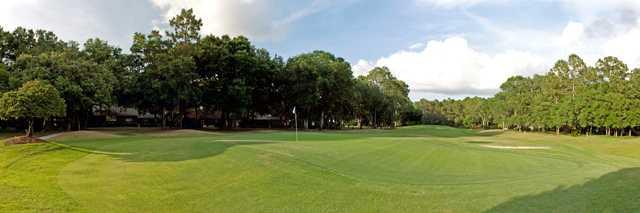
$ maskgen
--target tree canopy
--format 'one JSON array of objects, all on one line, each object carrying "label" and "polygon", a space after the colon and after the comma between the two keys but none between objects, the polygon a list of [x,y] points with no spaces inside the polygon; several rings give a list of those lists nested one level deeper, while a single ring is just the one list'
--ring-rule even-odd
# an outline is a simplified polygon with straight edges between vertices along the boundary
[{"label": "tree canopy", "polygon": [[[42,119],[57,117],[56,121],[68,129],[83,129],[91,124],[100,126],[99,117],[106,120],[114,108],[136,109],[135,123],[177,128],[198,128],[208,125],[224,128],[256,127],[260,121],[286,128],[295,126],[292,109],[297,108],[298,126],[306,128],[341,128],[348,126],[393,127],[416,123],[438,124],[476,128],[500,128],[521,131],[552,131],[556,133],[622,135],[637,135],[640,127],[640,69],[631,69],[621,60],[611,56],[600,59],[591,66],[575,54],[556,62],[546,73],[529,76],[513,76],[507,79],[493,97],[470,97],[459,100],[423,100],[413,103],[409,97],[409,86],[394,76],[388,67],[375,67],[363,76],[354,76],[351,66],[345,59],[328,52],[319,50],[300,54],[286,59],[256,46],[245,36],[201,35],[202,20],[195,16],[193,10],[185,9],[169,20],[167,31],[154,30],[148,33],[135,33],[128,53],[100,38],[89,39],[81,44],[74,41],[62,41],[52,32],[19,27],[12,31],[6,31],[0,27],[0,93],[15,101],[21,88],[29,82],[44,82],[55,89],[64,101],[64,113],[32,117]],[[10,116],[6,117],[29,119],[25,116]]]},{"label": "tree canopy", "polygon": [[568,60],[558,60],[546,75],[535,75],[530,77],[516,76],[510,78],[500,87],[501,91],[492,98],[468,98],[461,100],[430,101],[424,100],[419,101],[417,105],[426,112],[423,121],[429,123],[437,123],[476,128],[500,127],[507,129],[515,129],[519,131],[542,131],[553,130],[558,134],[564,131],[577,135],[603,134],[608,135],[632,135],[640,125],[640,86],[638,69],[630,70],[624,62],[614,57],[606,57],[598,60],[594,66],[588,66],[578,55],[569,55]]},{"label": "tree canopy", "polygon": [[100,116],[105,120],[113,113],[113,109],[136,109],[137,114],[136,123],[176,128],[198,128],[205,124],[222,128],[253,127],[262,119],[270,122],[276,119],[280,127],[294,127],[292,109],[297,107],[302,127],[323,129],[328,128],[342,128],[355,123],[377,127],[392,127],[404,124],[409,117],[415,118],[416,109],[408,98],[408,85],[392,76],[389,68],[376,68],[367,76],[355,78],[350,64],[344,59],[324,51],[315,51],[301,54],[285,59],[255,45],[245,36],[211,35],[201,35],[202,20],[195,16],[193,10],[185,9],[169,20],[167,31],[154,30],[148,33],[135,33],[128,53],[100,38],[89,39],[82,44],[72,41],[62,41],[53,32],[18,28],[11,32],[0,29],[0,92],[15,90],[27,82],[38,80],[50,83],[65,101],[66,116],[55,120],[69,130],[82,129],[92,125],[99,125]]},{"label": "tree canopy", "polygon": [[143,115],[152,115],[154,119],[145,122],[163,127],[201,127],[206,124],[223,128],[254,127],[259,119],[277,119],[279,127],[294,127],[292,109],[296,107],[301,127],[323,129],[349,126],[392,127],[416,123],[440,124],[476,128],[501,128],[522,131],[551,131],[584,134],[631,135],[640,127],[640,74],[637,69],[630,70],[625,63],[614,57],[604,57],[591,66],[575,54],[556,62],[546,74],[529,76],[513,76],[500,85],[500,90],[494,97],[471,97],[460,100],[419,101],[414,103],[409,99],[409,85],[395,77],[388,67],[377,67],[362,76],[354,76],[349,63],[344,59],[322,50],[304,53],[285,59],[256,46],[247,37],[222,35],[201,35],[202,20],[196,17],[192,10],[185,9],[169,20],[169,26],[165,32],[154,30],[147,34],[135,33],[129,53],[98,38],[89,39],[82,44],[72,41],[62,41],[53,32],[17,28],[11,32],[0,29],[0,93],[16,90],[28,81],[39,80],[50,83],[65,101],[66,116],[59,120],[69,129],[85,129],[97,115],[114,107],[136,108],[139,118]]},{"label": "tree canopy", "polygon": [[5,119],[26,119],[28,123],[28,127],[26,131],[27,136],[31,136],[33,132],[33,125],[34,119],[47,119],[54,116],[59,117],[65,115],[65,101],[61,97],[59,92],[51,85],[43,81],[34,80],[27,82],[17,90],[4,93],[0,99],[0,118]]}]

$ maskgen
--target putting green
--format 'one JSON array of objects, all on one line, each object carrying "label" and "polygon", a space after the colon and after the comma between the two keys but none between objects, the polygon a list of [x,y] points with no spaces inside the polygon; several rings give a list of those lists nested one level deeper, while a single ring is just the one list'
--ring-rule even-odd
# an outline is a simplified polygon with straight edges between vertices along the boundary
[{"label": "putting green", "polygon": [[[640,150],[640,141],[633,139],[619,139],[603,137],[581,138],[535,134],[502,133],[487,135],[472,131],[436,126],[420,126],[391,130],[369,130],[317,132],[304,132],[296,143],[292,132],[264,131],[213,134],[205,132],[164,132],[129,130],[100,131],[99,137],[92,138],[93,133],[81,134],[53,139],[58,142],[76,149],[54,148],[60,152],[53,156],[41,155],[37,158],[45,162],[55,160],[61,153],[69,153],[69,157],[50,173],[57,194],[63,194],[64,202],[51,202],[55,210],[138,212],[178,212],[209,211],[240,212],[367,212],[375,211],[404,212],[442,211],[455,212],[480,211],[553,211],[558,210],[588,212],[617,211],[637,207],[640,200],[633,190],[640,188],[640,172],[635,169],[640,163],[635,154]],[[486,144],[508,147],[522,147],[544,146],[550,149],[487,149]],[[17,160],[24,165],[37,162]],[[12,177],[0,174],[0,180]],[[618,187],[622,181],[626,187]],[[56,145],[33,145],[37,147]]]}]

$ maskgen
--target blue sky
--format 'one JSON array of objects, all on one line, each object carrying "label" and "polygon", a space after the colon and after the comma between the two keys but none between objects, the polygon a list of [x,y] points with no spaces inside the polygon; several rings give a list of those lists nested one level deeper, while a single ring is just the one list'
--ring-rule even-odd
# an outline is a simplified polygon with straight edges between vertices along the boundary
[{"label": "blue sky", "polygon": [[513,75],[530,75],[546,72],[555,61],[574,53],[581,55],[589,64],[607,55],[617,56],[633,67],[640,65],[640,2],[633,0],[612,0],[608,1],[586,0],[407,0],[164,0],[114,0],[110,1],[88,0],[5,0],[0,6],[0,25],[10,30],[18,26],[47,29],[56,32],[62,39],[82,41],[92,37],[103,38],[127,50],[133,33],[166,28],[167,19],[183,8],[192,8],[204,21],[204,34],[246,35],[258,46],[285,57],[318,49],[329,51],[350,61],[356,74],[361,74],[375,66],[388,66],[397,77],[408,82],[412,90],[411,97],[415,100],[420,98],[435,99],[493,95],[504,80]]}]

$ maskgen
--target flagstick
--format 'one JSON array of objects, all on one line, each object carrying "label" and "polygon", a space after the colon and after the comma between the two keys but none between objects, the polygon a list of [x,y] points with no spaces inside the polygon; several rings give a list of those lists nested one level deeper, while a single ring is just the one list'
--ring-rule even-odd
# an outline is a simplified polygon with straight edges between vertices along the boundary
[{"label": "flagstick", "polygon": [[[298,130],[297,117],[297,113],[294,112],[295,127],[296,129],[296,142],[298,142]],[[295,111],[295,108],[294,109]]]}]

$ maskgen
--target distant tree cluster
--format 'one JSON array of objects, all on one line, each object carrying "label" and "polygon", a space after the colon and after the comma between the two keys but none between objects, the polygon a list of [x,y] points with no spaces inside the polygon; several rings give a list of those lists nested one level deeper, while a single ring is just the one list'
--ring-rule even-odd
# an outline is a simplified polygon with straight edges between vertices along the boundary
[{"label": "distant tree cluster", "polygon": [[[114,106],[134,108],[141,114],[151,114],[158,118],[157,126],[183,128],[188,113],[220,115],[214,125],[224,128],[240,127],[261,115],[277,116],[283,127],[292,127],[292,109],[296,106],[300,126],[311,128],[339,128],[349,125],[367,125],[373,127],[391,127],[406,124],[410,119],[419,120],[420,116],[408,97],[409,87],[403,82],[395,78],[387,68],[376,68],[366,76],[354,78],[350,64],[343,59],[321,50],[295,56],[285,61],[282,57],[271,55],[267,50],[257,48],[245,37],[200,35],[202,21],[195,16],[192,10],[182,10],[180,14],[170,20],[170,30],[166,32],[154,31],[147,34],[137,33],[133,36],[133,43],[128,53],[100,39],[89,39],[82,45],[72,41],[68,42],[62,41],[52,32],[19,28],[11,32],[0,29],[0,94],[13,97],[21,87],[31,87],[28,82],[36,80],[37,84],[50,85],[63,101],[62,111],[56,108],[48,114],[33,116],[5,113],[3,126],[7,125],[7,120],[14,124],[36,119],[42,121],[55,120],[69,130],[86,128],[95,112]],[[201,122],[197,123],[188,127],[200,127]]]},{"label": "distant tree cluster", "polygon": [[452,125],[473,128],[497,128],[514,129],[520,131],[554,131],[558,134],[562,132],[569,132],[575,135],[585,135],[598,134],[619,136],[624,135],[635,135],[640,126],[640,69],[630,70],[625,63],[614,57],[606,57],[598,60],[595,66],[588,66],[578,55],[572,55],[566,60],[559,60],[547,74],[528,77],[516,76],[510,78],[500,86],[501,91],[492,98],[468,98],[461,100],[453,100],[435,101],[421,100],[415,104],[424,112],[423,122],[427,123]]}]

